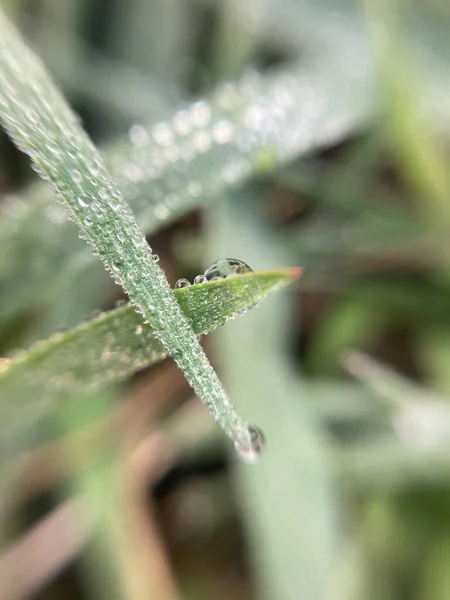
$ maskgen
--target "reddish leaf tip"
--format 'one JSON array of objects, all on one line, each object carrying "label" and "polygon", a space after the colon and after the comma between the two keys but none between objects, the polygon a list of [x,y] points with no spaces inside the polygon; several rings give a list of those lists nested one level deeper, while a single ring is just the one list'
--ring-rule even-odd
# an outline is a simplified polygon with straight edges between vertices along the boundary
[{"label": "reddish leaf tip", "polygon": [[304,268],[300,267],[293,267],[291,268],[287,268],[286,270],[288,274],[289,277],[293,279],[297,278],[303,275],[304,271]]}]

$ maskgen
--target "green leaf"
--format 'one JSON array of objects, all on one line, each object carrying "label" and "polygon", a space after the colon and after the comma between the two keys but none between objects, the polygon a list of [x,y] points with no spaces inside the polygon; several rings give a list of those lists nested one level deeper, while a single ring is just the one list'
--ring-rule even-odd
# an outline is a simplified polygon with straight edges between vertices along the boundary
[{"label": "green leaf", "polygon": [[[90,393],[124,379],[138,370],[165,358],[166,351],[148,324],[143,323],[142,319],[130,305],[108,312],[65,333],[55,335],[47,341],[36,344],[29,350],[8,362],[4,360],[3,365],[4,369],[0,374],[0,420],[3,430],[11,431],[33,422],[36,418],[52,409],[56,403],[65,397]],[[184,315],[190,322],[195,334],[207,333],[224,324],[227,320],[248,309],[264,297],[289,283],[300,274],[299,269],[283,269],[271,271],[250,273],[221,280],[175,290],[175,296]]]},{"label": "green leaf", "polygon": [[[122,286],[137,311],[151,324],[155,334],[183,371],[188,382],[229,437],[237,443],[250,440],[248,426],[237,413],[176,300],[163,271],[158,265],[159,257],[154,256],[128,205],[114,184],[98,152],[48,75],[44,67],[5,18],[0,15],[0,104],[2,121],[13,142],[30,156],[37,170],[67,207],[93,249],[117,283]],[[164,141],[168,137],[164,129]]]},{"label": "green leaf", "polygon": [[[221,85],[207,98],[184,107],[157,124],[138,124],[131,128],[129,136],[118,141],[105,150],[106,161],[122,193],[129,203],[141,228],[149,235],[196,208],[210,203],[225,190],[238,185],[261,173],[267,174],[296,157],[341,140],[365,120],[372,102],[365,83],[356,88],[357,81],[342,78],[343,72],[352,72],[352,65],[330,66],[328,61],[308,63],[303,61],[301,65],[293,65],[281,71],[264,76],[255,75],[239,82]],[[4,205],[0,222],[0,237],[4,251],[0,257],[0,283],[9,292],[0,296],[0,318],[5,320],[29,307],[54,305],[65,286],[76,280],[81,287],[92,270],[101,278],[99,262],[77,238],[77,233],[51,195],[42,185],[36,185],[25,194],[9,198]],[[170,146],[163,145],[172,138]]]}]

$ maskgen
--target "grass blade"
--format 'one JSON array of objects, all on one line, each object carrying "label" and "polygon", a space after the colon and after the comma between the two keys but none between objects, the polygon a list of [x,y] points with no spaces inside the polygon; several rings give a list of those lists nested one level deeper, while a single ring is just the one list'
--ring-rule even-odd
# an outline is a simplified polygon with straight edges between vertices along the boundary
[{"label": "grass blade", "polygon": [[[356,90],[354,80],[346,86],[338,69],[331,70],[325,61],[319,64],[295,66],[264,76],[256,76],[220,86],[210,97],[185,107],[156,125],[135,125],[130,131],[130,137],[122,139],[106,150],[106,160],[122,193],[129,202],[142,229],[150,235],[195,208],[208,204],[226,189],[240,184],[259,173],[268,173],[297,156],[305,154],[314,148],[337,142],[361,124],[369,113],[371,101],[365,82]],[[62,290],[66,281],[78,278],[81,283],[84,272],[96,268],[96,259],[78,239],[62,210],[53,205],[51,195],[38,185],[25,195],[6,203],[0,222],[0,236],[4,249],[21,247],[14,264],[0,260],[0,281],[9,294],[0,296],[0,318],[6,319],[26,308],[32,296],[34,308],[51,304],[56,297],[55,282]],[[22,281],[26,279],[28,283],[25,289]]]},{"label": "grass blade", "polygon": [[[4,360],[0,380],[0,421],[5,429],[15,435],[16,427],[21,428],[25,422],[32,425],[35,420],[50,410],[60,400],[66,397],[91,393],[108,385],[122,380],[140,369],[165,358],[167,352],[152,330],[131,307],[127,306],[104,314],[65,333],[54,336],[47,341],[35,345],[28,351],[10,361]],[[299,273],[299,269],[285,269],[275,271],[257,272],[175,290],[175,297],[182,311],[191,324],[195,334],[206,333],[215,329],[237,314],[248,309],[267,295],[291,282]]]},{"label": "grass blade", "polygon": [[155,334],[183,371],[192,388],[207,406],[215,420],[235,443],[250,443],[250,430],[235,410],[177,302],[164,274],[138,226],[129,206],[114,185],[97,150],[80,126],[77,119],[59,93],[39,60],[26,46],[19,35],[4,17],[0,17],[0,104],[4,126],[18,147],[29,154],[37,170],[67,207],[88,240],[116,282],[124,288],[136,310],[152,325]]}]

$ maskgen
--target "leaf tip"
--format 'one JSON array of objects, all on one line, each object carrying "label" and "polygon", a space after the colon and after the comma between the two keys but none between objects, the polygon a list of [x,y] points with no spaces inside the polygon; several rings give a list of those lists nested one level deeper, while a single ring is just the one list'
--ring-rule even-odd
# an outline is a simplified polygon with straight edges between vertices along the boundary
[{"label": "leaf tip", "polygon": [[285,270],[287,277],[291,279],[295,279],[303,275],[304,271],[304,268],[300,267],[293,267],[289,268],[286,268]]}]

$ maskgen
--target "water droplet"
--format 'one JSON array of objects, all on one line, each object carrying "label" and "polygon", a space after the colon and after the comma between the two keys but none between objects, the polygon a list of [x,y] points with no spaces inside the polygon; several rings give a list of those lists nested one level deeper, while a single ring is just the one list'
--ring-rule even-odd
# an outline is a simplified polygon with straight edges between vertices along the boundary
[{"label": "water droplet", "polygon": [[139,326],[136,326],[135,330],[135,334],[137,335],[141,335],[143,331],[143,329],[142,325],[137,325]]},{"label": "water droplet", "polygon": [[152,257],[152,261],[155,263],[159,263],[160,259],[159,255],[155,254],[153,254]]},{"label": "water droplet", "polygon": [[240,460],[251,464],[257,462],[258,459],[264,448],[265,444],[264,436],[260,429],[253,425],[250,425],[241,431],[238,438],[235,442],[235,449]]},{"label": "water droplet", "polygon": [[146,129],[142,125],[136,124],[130,128],[129,133],[129,137],[132,144],[137,147],[143,147],[147,145],[149,141],[149,135]]},{"label": "water droplet", "polygon": [[199,128],[202,128],[207,126],[210,120],[211,116],[211,112],[209,107],[204,101],[197,102],[191,109],[192,119],[195,126]]},{"label": "water droplet", "polygon": [[123,170],[123,175],[131,182],[140,182],[143,178],[143,173],[140,167],[135,164],[130,162],[124,165]]},{"label": "water droplet", "polygon": [[90,205],[81,197],[79,197],[78,200],[79,205],[83,207],[84,208],[88,207]]},{"label": "water droplet", "polygon": [[202,190],[202,185],[197,181],[193,181],[188,184],[188,192],[191,196],[196,197],[197,197],[201,194]]},{"label": "water droplet", "polygon": [[204,275],[206,280],[210,281],[217,278],[224,278],[231,275],[252,272],[253,270],[250,266],[241,260],[234,258],[227,258],[218,260],[213,263],[205,270]]},{"label": "water droplet", "polygon": [[89,227],[93,224],[92,218],[90,217],[86,217],[84,220],[84,224]]},{"label": "water droplet", "polygon": [[154,207],[154,213],[155,217],[161,220],[163,220],[167,219],[170,213],[168,207],[163,204],[159,204]]},{"label": "water droplet", "polygon": [[173,120],[173,124],[176,132],[180,135],[186,135],[190,132],[191,128],[189,114],[187,110],[179,110],[175,115]]},{"label": "water droplet", "polygon": [[211,147],[211,137],[208,131],[200,131],[194,135],[193,139],[193,143],[196,150],[202,153],[207,152]]},{"label": "water droplet", "polygon": [[180,278],[175,284],[175,289],[178,289],[190,286],[192,284],[185,278]]},{"label": "water droplet", "polygon": [[153,127],[152,132],[153,137],[157,144],[161,146],[165,146],[165,147],[169,146],[173,143],[174,137],[173,132],[169,126],[165,123],[158,123]]},{"label": "water droplet", "polygon": [[204,283],[207,281],[205,276],[203,275],[199,275],[194,278],[194,285],[196,285]]},{"label": "water droplet", "polygon": [[80,184],[82,181],[82,174],[77,170],[73,170],[72,173],[72,178],[75,183]]},{"label": "water droplet", "polygon": [[181,358],[182,354],[182,352],[181,350],[176,348],[171,353],[172,358],[176,359],[174,360]]},{"label": "water droplet", "polygon": [[233,135],[233,127],[231,123],[227,121],[223,120],[215,124],[212,131],[212,136],[214,141],[219,145],[224,144],[230,141]]}]

